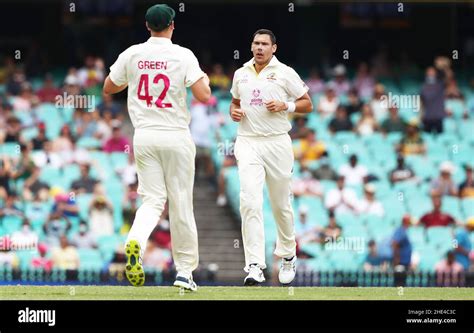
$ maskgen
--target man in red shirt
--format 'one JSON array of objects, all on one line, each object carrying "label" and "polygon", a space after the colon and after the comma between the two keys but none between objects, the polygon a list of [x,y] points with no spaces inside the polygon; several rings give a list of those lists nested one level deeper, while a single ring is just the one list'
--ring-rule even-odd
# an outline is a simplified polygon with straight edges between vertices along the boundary
[{"label": "man in red shirt", "polygon": [[442,213],[441,208],[442,201],[441,197],[438,193],[432,194],[433,211],[426,214],[421,217],[420,222],[423,225],[427,228],[437,226],[447,226],[451,224],[455,224],[454,218],[448,214]]}]

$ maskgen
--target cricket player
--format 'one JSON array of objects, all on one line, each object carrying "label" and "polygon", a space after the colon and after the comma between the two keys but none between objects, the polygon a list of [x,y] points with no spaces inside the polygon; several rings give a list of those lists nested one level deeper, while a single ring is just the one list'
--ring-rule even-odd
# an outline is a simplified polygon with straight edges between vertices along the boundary
[{"label": "cricket player", "polygon": [[168,198],[169,204],[170,226],[172,244],[172,253],[177,271],[175,286],[194,291],[198,288],[192,278],[192,272],[198,265],[198,242],[193,210],[193,190],[196,150],[189,131],[190,116],[186,103],[186,87],[190,87],[195,98],[203,103],[207,102],[211,94],[208,77],[200,68],[198,61],[191,50],[172,43],[171,39],[174,28],[175,11],[166,5],[160,4],[149,8],[146,13],[146,26],[152,35],[146,42],[131,46],[122,53],[111,67],[110,72],[104,83],[104,93],[112,94],[120,92],[128,86],[128,109],[132,123],[135,129],[133,144],[139,184],[138,193],[143,197],[143,203],[136,212],[136,216],[126,242],[125,249],[127,257],[126,276],[133,286],[142,286],[145,280],[142,259],[148,238],[156,225]]},{"label": "cricket player", "polygon": [[230,109],[231,118],[236,122],[240,122],[234,152],[238,165],[240,184],[240,211],[242,219],[242,233],[246,265],[244,269],[248,274],[244,281],[244,285],[256,285],[265,281],[262,269],[266,269],[265,256],[265,246],[263,216],[263,187],[266,182],[273,212],[277,225],[277,240],[274,254],[282,258],[279,274],[279,283],[288,284],[294,279],[296,271],[296,247],[290,187],[294,158],[291,140],[287,132],[292,128],[287,115],[292,112],[307,113],[312,112],[312,104],[306,85],[292,68],[278,61],[274,54],[277,50],[276,37],[270,30],[261,29],[255,32],[251,46],[253,58],[236,71],[234,75],[231,91],[233,97]]}]

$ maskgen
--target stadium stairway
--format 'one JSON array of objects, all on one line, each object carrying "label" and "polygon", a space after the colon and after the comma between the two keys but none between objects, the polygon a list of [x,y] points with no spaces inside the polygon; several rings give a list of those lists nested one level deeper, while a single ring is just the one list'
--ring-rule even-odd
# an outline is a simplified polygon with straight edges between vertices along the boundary
[{"label": "stadium stairway", "polygon": [[215,190],[208,182],[197,177],[194,189],[194,213],[198,231],[199,243],[200,265],[203,268],[210,268],[212,264],[217,264],[218,268],[216,275],[216,280],[217,284],[230,285],[241,285],[245,274],[243,270],[245,263],[243,251],[240,227],[240,221],[237,220],[229,207],[218,207],[215,202],[216,194]]}]

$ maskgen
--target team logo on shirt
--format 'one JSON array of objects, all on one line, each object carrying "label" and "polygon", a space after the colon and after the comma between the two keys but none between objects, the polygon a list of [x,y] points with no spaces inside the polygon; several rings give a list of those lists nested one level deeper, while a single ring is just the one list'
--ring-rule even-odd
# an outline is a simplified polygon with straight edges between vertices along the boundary
[{"label": "team logo on shirt", "polygon": [[266,78],[269,81],[275,81],[277,80],[276,75],[273,71],[272,73],[269,73]]},{"label": "team logo on shirt", "polygon": [[263,99],[261,98],[259,98],[261,91],[258,89],[254,89],[252,92],[254,98],[251,99],[250,103],[251,107],[252,105],[261,106],[263,105]]}]

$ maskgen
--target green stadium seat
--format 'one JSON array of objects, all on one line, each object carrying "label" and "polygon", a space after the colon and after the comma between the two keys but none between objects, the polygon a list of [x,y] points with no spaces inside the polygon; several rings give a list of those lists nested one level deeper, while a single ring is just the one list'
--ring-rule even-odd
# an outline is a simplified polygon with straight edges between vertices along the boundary
[{"label": "green stadium seat", "polygon": [[430,244],[434,245],[441,244],[445,244],[452,245],[453,236],[453,232],[452,228],[448,227],[444,227],[440,226],[441,227],[431,227],[426,230],[427,239]]},{"label": "green stadium seat", "polygon": [[19,143],[9,142],[1,144],[0,147],[0,156],[14,157],[15,158],[19,156],[20,152],[20,147]]},{"label": "green stadium seat", "polygon": [[100,251],[93,249],[78,249],[79,258],[80,262],[80,268],[83,269],[100,269],[103,267],[103,263]]},{"label": "green stadium seat", "polygon": [[461,200],[461,206],[464,216],[465,220],[466,219],[470,217],[474,217],[474,198],[465,198]]},{"label": "green stadium seat", "polygon": [[19,230],[20,230],[22,223],[22,219],[20,216],[12,215],[4,215],[0,220],[5,233],[10,235]]}]

